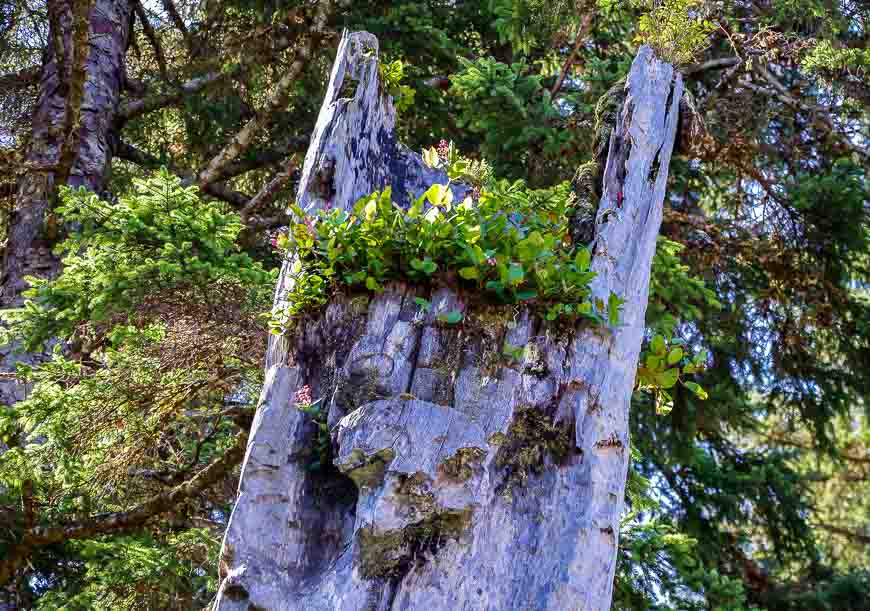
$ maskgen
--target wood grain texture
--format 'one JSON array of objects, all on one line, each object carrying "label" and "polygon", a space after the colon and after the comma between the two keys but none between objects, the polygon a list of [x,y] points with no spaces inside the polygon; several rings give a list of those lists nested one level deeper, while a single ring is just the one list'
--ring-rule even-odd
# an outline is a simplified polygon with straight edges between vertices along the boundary
[{"label": "wood grain texture", "polygon": [[[238,498],[223,544],[217,609],[355,610],[370,609],[609,609],[628,462],[628,410],[643,332],[651,263],[660,222],[682,88],[681,77],[644,47],[639,52],[627,81],[627,99],[611,138],[594,245],[595,293],[606,300],[612,290],[626,300],[620,326],[609,329],[556,327],[519,308],[486,307],[450,288],[424,289],[396,282],[379,295],[338,295],[318,317],[270,346],[266,378],[243,469]],[[344,36],[306,162],[298,199],[308,209],[330,202],[347,209],[361,196],[391,183],[395,193],[418,193],[440,178],[395,141],[393,107],[377,85],[376,40],[363,32]],[[334,463],[330,470],[310,470],[316,425],[295,406],[294,393],[305,384],[328,407]],[[359,81],[352,100],[337,97],[347,74]],[[275,295],[280,308],[292,278],[287,263]],[[437,314],[457,310],[465,312],[461,325],[443,325]],[[502,355],[504,343],[525,348],[518,360]],[[424,313],[414,299],[423,296],[433,305]],[[321,180],[323,167],[330,168],[328,190]]]}]

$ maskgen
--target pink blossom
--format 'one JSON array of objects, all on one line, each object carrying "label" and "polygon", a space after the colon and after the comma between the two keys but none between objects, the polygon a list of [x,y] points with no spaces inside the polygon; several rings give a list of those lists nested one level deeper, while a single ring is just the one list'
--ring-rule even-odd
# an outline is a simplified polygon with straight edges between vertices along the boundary
[{"label": "pink blossom", "polygon": [[445,139],[441,139],[438,146],[437,150],[439,157],[443,160],[447,160],[449,156],[449,143]]},{"label": "pink blossom", "polygon": [[492,257],[488,257],[486,261],[490,266],[494,266],[498,263],[497,262],[496,258]]},{"label": "pink blossom", "polygon": [[301,388],[295,393],[295,403],[303,405],[310,405],[312,402],[312,397],[310,385],[306,385]]}]

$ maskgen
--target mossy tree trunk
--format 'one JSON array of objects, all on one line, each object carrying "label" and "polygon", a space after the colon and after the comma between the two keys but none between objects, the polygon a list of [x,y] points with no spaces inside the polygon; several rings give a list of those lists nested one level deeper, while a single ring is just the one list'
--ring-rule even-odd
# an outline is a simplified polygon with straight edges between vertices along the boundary
[{"label": "mossy tree trunk", "polygon": [[[374,296],[337,296],[317,319],[301,326],[293,337],[275,338],[268,352],[266,381],[251,434],[238,497],[223,543],[217,609],[578,609],[609,609],[628,464],[628,410],[644,327],[651,263],[658,234],[682,88],[681,76],[642,47],[627,79],[625,103],[611,136],[593,245],[594,293],[606,300],[611,291],[625,299],[620,325],[612,328],[566,328],[542,321],[524,308],[471,306],[475,300],[450,287],[429,291],[399,283]],[[399,204],[444,177],[426,168],[418,157],[395,142],[393,107],[378,84],[377,40],[364,32],[344,36],[305,165],[298,198],[304,209],[318,208],[327,200],[348,210],[358,198],[391,183]],[[325,469],[310,470],[318,426],[295,406],[295,392],[306,384],[327,405],[333,460]],[[286,264],[275,296],[280,309],[292,277]],[[446,326],[439,322],[439,312],[464,311],[463,324]],[[525,348],[519,360],[501,355],[505,343]],[[338,98],[348,78],[357,82],[353,99]],[[424,313],[414,300],[423,295],[433,306]]]},{"label": "mossy tree trunk", "polygon": [[3,262],[3,301],[7,304],[16,302],[27,285],[23,278],[27,275],[45,275],[53,270],[32,267],[42,249],[44,261],[52,245],[52,235],[46,235],[46,224],[60,184],[97,191],[103,188],[110,156],[111,133],[119,102],[124,72],[124,61],[130,30],[132,3],[128,0],[51,0],[47,5],[50,21],[49,34],[50,42],[43,62],[39,91],[23,173],[20,177]]}]

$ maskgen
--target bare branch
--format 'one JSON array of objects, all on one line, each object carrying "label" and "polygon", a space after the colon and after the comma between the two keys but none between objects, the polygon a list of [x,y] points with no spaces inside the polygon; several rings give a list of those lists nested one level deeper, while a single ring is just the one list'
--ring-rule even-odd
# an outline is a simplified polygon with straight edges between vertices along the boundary
[{"label": "bare branch", "polygon": [[294,61],[286,73],[278,82],[265,108],[246,124],[233,138],[230,143],[219,152],[198,175],[197,182],[201,187],[214,181],[220,174],[223,168],[248,148],[252,143],[256,134],[270,122],[273,114],[285,106],[290,89],[306,64],[320,32],[324,29],[329,1],[324,0],[319,3],[311,34],[297,51]]},{"label": "bare branch", "polygon": [[144,34],[148,39],[154,51],[160,74],[164,81],[168,81],[168,71],[164,52],[158,36],[150,22],[147,14],[140,0],[134,0],[133,4],[133,8],[142,26]]},{"label": "bare branch", "polygon": [[[188,80],[183,83],[174,91],[141,98],[129,101],[122,105],[117,115],[117,121],[121,124],[157,109],[179,103],[187,97],[198,93],[212,86],[243,73],[257,60],[252,58],[246,61],[239,63],[230,69],[210,71],[202,75]],[[288,48],[295,43],[297,39],[281,38],[273,49],[272,53],[278,53]]]},{"label": "bare branch", "polygon": [[828,532],[842,536],[862,545],[870,545],[870,536],[859,532],[855,532],[845,528],[838,527],[833,525],[822,523],[815,523],[814,526]]},{"label": "bare branch", "polygon": [[177,8],[172,0],[162,0],[162,4],[176,28],[180,31],[185,39],[189,44],[189,30],[178,12]]},{"label": "bare branch", "polygon": [[198,494],[224,478],[227,473],[240,462],[244,455],[247,438],[247,434],[241,433],[235,437],[235,444],[218,459],[206,467],[191,479],[163,493],[154,496],[131,510],[98,515],[88,519],[52,527],[35,526],[26,530],[20,543],[8,550],[6,557],[0,561],[0,586],[7,584],[19,566],[29,555],[36,548],[71,540],[89,538],[97,535],[127,531],[140,527],[152,518],[170,510],[183,500]]},{"label": "bare branch", "polygon": [[787,105],[810,114],[813,118],[817,119],[828,132],[844,147],[856,153],[866,160],[870,157],[870,152],[851,141],[848,137],[839,131],[826,110],[803,102],[794,97],[790,93],[766,67],[757,61],[754,65],[754,73],[760,76],[772,87],[774,92],[757,86],[744,79],[740,84],[751,90],[773,95]]},{"label": "bare branch", "polygon": [[594,12],[590,10],[583,19],[572,49],[562,68],[558,77],[550,92],[552,98],[560,91],[582,43],[586,39],[591,25]]},{"label": "bare branch", "polygon": [[42,69],[38,66],[33,66],[14,72],[0,75],[0,91],[11,91],[34,85],[39,79]]},{"label": "bare branch", "polygon": [[688,66],[684,69],[682,71],[684,75],[688,75],[715,69],[727,68],[739,65],[744,61],[738,57],[729,57],[727,58],[720,58],[707,61],[706,62],[693,64]]},{"label": "bare branch", "polygon": [[[114,146],[116,157],[129,161],[141,167],[151,170],[155,170],[164,167],[190,184],[193,180],[193,175],[188,172],[180,171],[171,164],[164,162],[150,154],[137,148],[130,144],[123,141],[117,140]],[[217,199],[227,202],[237,208],[242,208],[252,199],[248,195],[231,189],[221,183],[212,183],[202,188],[203,192]]]},{"label": "bare branch", "polygon": [[244,207],[240,213],[243,222],[247,223],[252,213],[261,207],[271,202],[277,193],[284,187],[298,167],[298,159],[295,154],[290,161],[286,170],[278,174],[270,181],[260,189],[260,190]]},{"label": "bare branch", "polygon": [[249,153],[246,158],[232,162],[223,168],[219,175],[218,180],[238,176],[245,173],[278,163],[286,159],[289,154],[303,150],[308,145],[309,137],[294,137],[274,148]]},{"label": "bare branch", "polygon": [[176,104],[186,97],[199,92],[212,85],[230,76],[235,73],[213,71],[184,82],[177,90],[170,93],[137,99],[128,102],[122,106],[118,113],[118,118],[122,123],[157,109]]}]

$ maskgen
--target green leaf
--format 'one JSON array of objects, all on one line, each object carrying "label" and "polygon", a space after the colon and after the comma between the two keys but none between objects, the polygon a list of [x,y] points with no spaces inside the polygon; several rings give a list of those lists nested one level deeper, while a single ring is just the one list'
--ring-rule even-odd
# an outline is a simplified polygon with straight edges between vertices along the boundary
[{"label": "green leaf", "polygon": [[458,311],[451,311],[451,312],[439,314],[437,318],[440,322],[448,324],[456,324],[460,322],[464,317],[462,312]]},{"label": "green leaf", "polygon": [[671,396],[666,392],[663,391],[656,393],[656,413],[659,415],[667,415],[673,410],[673,401]]},{"label": "green leaf", "polygon": [[650,348],[653,353],[660,355],[664,355],[666,348],[664,337],[660,335],[655,335],[652,341]]},{"label": "green leaf", "polygon": [[671,368],[659,374],[656,378],[657,382],[662,388],[667,389],[672,388],[676,383],[679,377],[679,368]]},{"label": "green leaf", "polygon": [[611,292],[608,299],[608,321],[611,326],[615,326],[619,324],[620,317],[619,314],[620,308],[624,301],[624,300],[617,296],[615,293]]},{"label": "green leaf", "polygon": [[683,350],[679,347],[674,347],[669,351],[667,358],[667,364],[672,365],[678,363],[683,357]]},{"label": "green leaf", "polygon": [[508,283],[515,286],[521,284],[525,278],[525,274],[522,264],[512,263],[508,270]]},{"label": "green leaf", "polygon": [[704,400],[708,399],[708,394],[699,384],[692,382],[685,382],[683,385],[696,395],[699,399]]},{"label": "green leaf", "polygon": [[516,294],[517,301],[526,301],[534,299],[537,297],[537,292],[533,290],[529,290],[525,291],[521,291]]},{"label": "green leaf", "polygon": [[424,163],[428,166],[433,168],[438,166],[439,162],[439,156],[436,147],[431,147],[431,148],[423,150],[422,156]]},{"label": "green leaf", "polygon": [[377,205],[378,203],[376,197],[371,197],[365,205],[363,209],[363,213],[366,220],[370,222],[374,219],[377,214]]},{"label": "green leaf", "polygon": [[422,271],[428,275],[433,274],[438,269],[438,265],[431,260],[428,256],[424,261],[422,265]]},{"label": "green leaf", "polygon": [[453,195],[449,186],[435,183],[425,193],[426,198],[433,206],[438,207],[446,206],[452,203],[453,199]]},{"label": "green leaf", "polygon": [[464,267],[459,270],[459,274],[462,278],[470,280],[479,278],[479,273],[476,267]]},{"label": "green leaf", "polygon": [[575,257],[575,265],[579,271],[586,272],[589,268],[591,261],[591,254],[589,250],[585,247],[579,249]]}]

